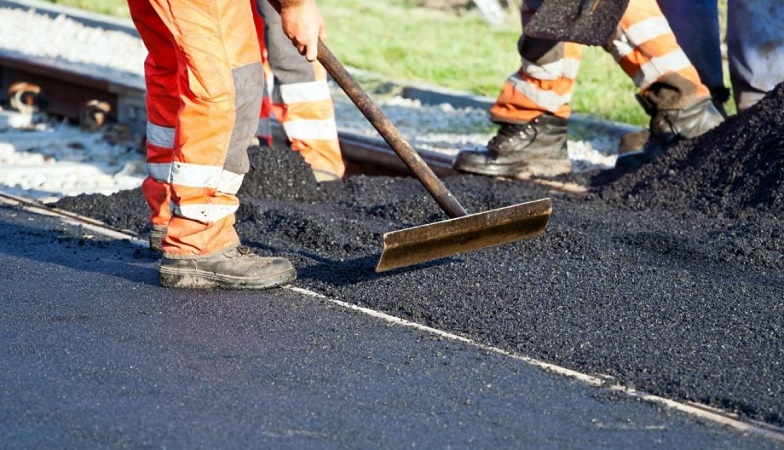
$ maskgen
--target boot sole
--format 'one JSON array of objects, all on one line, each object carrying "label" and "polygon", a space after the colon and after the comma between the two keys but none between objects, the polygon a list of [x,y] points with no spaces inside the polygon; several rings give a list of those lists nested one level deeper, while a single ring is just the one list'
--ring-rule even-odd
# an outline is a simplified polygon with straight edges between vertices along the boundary
[{"label": "boot sole", "polygon": [[571,164],[569,160],[544,160],[529,160],[522,164],[504,166],[498,165],[466,166],[455,166],[457,170],[464,172],[492,176],[514,177],[547,176],[554,176],[571,172]]},{"label": "boot sole", "polygon": [[190,289],[206,289],[215,288],[235,290],[256,290],[272,288],[288,284],[296,279],[296,270],[292,269],[260,279],[250,279],[239,277],[233,277],[195,270],[185,270],[181,269],[173,270],[161,267],[159,273],[161,286],[169,288]]}]

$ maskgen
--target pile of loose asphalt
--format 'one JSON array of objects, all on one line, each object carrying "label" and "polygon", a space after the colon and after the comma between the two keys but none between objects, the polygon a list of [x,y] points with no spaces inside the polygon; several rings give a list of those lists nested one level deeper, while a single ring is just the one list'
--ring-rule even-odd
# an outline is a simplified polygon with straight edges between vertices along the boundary
[{"label": "pile of loose asphalt", "polygon": [[[260,253],[288,256],[299,270],[296,285],[325,295],[464,336],[500,348],[584,372],[607,375],[624,385],[682,401],[695,401],[778,426],[784,426],[784,122],[784,86],[780,86],[757,106],[697,139],[683,141],[656,161],[630,173],[605,172],[572,178],[590,185],[590,196],[566,196],[529,183],[466,175],[447,177],[443,181],[470,212],[479,212],[546,197],[553,199],[553,215],[544,236],[380,274],[374,272],[384,233],[447,219],[415,178],[353,176],[342,181],[317,184],[297,153],[284,149],[250,149],[253,166],[241,189],[237,228],[244,242]],[[108,196],[88,195],[63,199],[55,205],[142,234],[148,232],[147,208],[139,189]],[[139,249],[136,258],[153,258],[153,254]]]}]

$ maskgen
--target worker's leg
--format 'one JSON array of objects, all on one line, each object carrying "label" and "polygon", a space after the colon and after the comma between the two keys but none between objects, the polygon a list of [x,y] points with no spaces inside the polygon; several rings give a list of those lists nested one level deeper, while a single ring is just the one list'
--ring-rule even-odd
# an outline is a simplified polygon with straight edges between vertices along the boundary
[{"label": "worker's leg", "polygon": [[718,4],[717,0],[657,0],[660,7],[670,26],[680,46],[696,69],[703,84],[708,87],[718,109],[723,110],[723,103],[729,99],[729,89],[725,86],[721,50],[721,41]]},{"label": "worker's leg", "polygon": [[[567,120],[570,114],[570,102],[579,67],[583,45],[545,40],[521,36],[518,42],[518,49],[522,62],[520,69],[506,80],[496,101],[490,110],[491,120],[500,125],[497,135],[487,144],[487,152],[467,151],[461,152],[456,159],[455,168],[463,171],[488,175],[514,176],[531,175],[553,175],[570,171],[570,164],[566,145],[567,129]],[[523,27],[541,4],[541,0],[525,0],[520,10]]]},{"label": "worker's leg", "polygon": [[701,81],[696,69],[678,43],[666,19],[654,0],[632,0],[620,23],[619,32],[610,44],[609,49],[620,66],[631,78],[644,95],[660,107],[675,108],[692,104],[695,99],[704,99],[709,97],[709,91]]},{"label": "worker's leg", "polygon": [[723,117],[713,104],[709,90],[701,81],[696,69],[677,42],[675,37],[655,0],[631,0],[626,12],[620,22],[619,31],[608,47],[615,59],[640,90],[639,99],[651,117],[649,126],[651,137],[642,149],[623,149],[616,166],[635,167],[656,157],[677,139],[696,137],[723,122]]},{"label": "worker's leg", "polygon": [[784,81],[784,3],[780,0],[729,0],[728,5],[727,42],[729,61],[729,69],[735,102],[740,113],[754,104],[779,83]]},{"label": "worker's leg", "polygon": [[[179,111],[174,128],[172,144],[173,149],[170,176],[172,214],[163,244],[164,256],[161,263],[161,284],[172,287],[191,287],[264,288],[290,281],[296,275],[289,262],[281,258],[260,258],[240,250],[238,236],[234,228],[234,213],[239,205],[236,194],[249,167],[247,149],[253,137],[259,112],[263,80],[257,39],[246,39],[254,33],[250,4],[223,0],[153,0],[152,7],[171,34],[174,42],[179,88]],[[147,47],[154,53],[153,42],[146,42]]]},{"label": "worker's leg", "polygon": [[579,44],[543,40],[522,36],[517,43],[522,62],[520,69],[508,78],[490,111],[491,121],[498,123],[513,123],[524,124],[544,114],[550,114],[567,120],[571,112],[570,103],[579,67],[583,46]]},{"label": "worker's leg", "polygon": [[338,140],[334,106],[327,81],[326,71],[320,63],[307,61],[304,56],[299,54],[283,32],[279,15],[266,0],[256,0],[259,12],[264,22],[264,40],[268,57],[268,63],[274,77],[272,88],[272,105],[276,118],[282,125],[291,144],[292,149],[298,151],[313,170],[317,177],[341,178],[344,174],[345,168]]},{"label": "worker's leg", "polygon": [[[171,30],[177,45],[177,59],[180,63],[179,72],[181,109],[178,116],[173,140],[174,154],[171,174],[173,209],[175,213],[170,222],[170,234],[164,242],[164,250],[169,254],[196,255],[209,253],[238,244],[233,214],[239,205],[235,193],[249,167],[246,153],[255,128],[262,86],[258,44],[252,39],[239,39],[236,35],[243,25],[251,20],[249,4],[235,5],[227,0],[154,0],[153,5]],[[254,33],[250,27],[249,36]]]},{"label": "worker's leg", "polygon": [[152,226],[150,237],[150,248],[161,252],[163,238],[171,216],[169,203],[170,195],[169,175],[172,160],[175,124],[180,103],[178,87],[177,59],[172,36],[149,2],[145,0],[139,1],[135,0],[128,2],[132,18],[143,41],[150,50],[145,62],[147,126],[146,141],[148,175],[142,185],[142,190],[150,208],[150,219]]}]

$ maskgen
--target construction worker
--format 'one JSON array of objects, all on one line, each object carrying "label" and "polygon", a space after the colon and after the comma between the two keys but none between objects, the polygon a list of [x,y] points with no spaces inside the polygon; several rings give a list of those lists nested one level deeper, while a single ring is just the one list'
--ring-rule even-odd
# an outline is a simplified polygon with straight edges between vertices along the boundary
[{"label": "construction worker", "polygon": [[[145,67],[147,94],[147,159],[149,175],[143,183],[142,190],[151,210],[151,245],[157,234],[163,253],[159,270],[161,286],[180,288],[262,289],[289,283],[295,279],[296,271],[286,258],[257,256],[242,246],[234,226],[234,214],[239,205],[236,194],[249,168],[247,149],[253,139],[258,120],[264,81],[259,44],[256,38],[252,9],[250,3],[224,0],[128,0],[131,16],[148,51]],[[282,0],[282,28],[296,48],[311,61],[317,58],[318,38],[324,35],[324,21],[314,0]]]},{"label": "construction worker", "polygon": [[327,81],[327,74],[323,66],[317,61],[310,62],[297,52],[283,32],[280,16],[267,0],[253,0],[257,11],[256,22],[257,32],[261,40],[262,61],[267,81],[257,133],[258,139],[271,147],[272,139],[270,119],[273,114],[284,130],[293,150],[298,151],[310,166],[317,181],[332,181],[342,178],[346,170],[339,145],[334,106]]},{"label": "construction worker", "polygon": [[[752,106],[784,79],[784,3],[780,0],[729,0],[727,4],[727,22],[726,37],[729,72],[735,106],[739,114]],[[724,84],[718,4],[717,0],[693,0],[686,2],[678,0],[657,0],[681,46],[696,68],[703,82],[711,91],[717,104],[722,106],[729,99],[730,93]]]},{"label": "construction worker", "polygon": [[[584,45],[575,43],[532,38],[521,34],[517,47],[523,61],[520,69],[508,78],[490,112],[491,120],[500,125],[497,134],[489,141],[486,151],[461,151],[455,161],[455,168],[460,171],[495,176],[551,176],[569,172],[571,168],[567,150],[567,124],[571,112],[570,103]],[[619,156],[617,164],[622,167],[635,167],[656,157],[676,138],[697,136],[721,123],[723,118],[712,103],[709,90],[700,80],[696,70],[680,47],[655,0],[631,0],[615,35],[605,48],[639,89],[638,98],[651,118],[649,126],[651,137],[646,144]],[[524,0],[520,10],[523,28],[545,0]]]}]

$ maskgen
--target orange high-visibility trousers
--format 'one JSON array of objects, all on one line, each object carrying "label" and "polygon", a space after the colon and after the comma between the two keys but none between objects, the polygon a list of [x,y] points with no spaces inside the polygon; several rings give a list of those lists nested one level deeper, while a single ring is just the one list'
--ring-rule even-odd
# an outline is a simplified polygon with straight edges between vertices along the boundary
[{"label": "orange high-visibility trousers", "polygon": [[[508,78],[490,111],[491,120],[500,123],[526,123],[545,113],[550,113],[563,118],[568,118],[571,112],[570,104],[584,46],[576,43],[536,39],[521,35],[517,45],[522,61],[520,69]],[[680,84],[676,89],[695,98],[709,97],[709,91],[700,80],[696,70],[678,44],[673,33],[655,0],[631,0],[618,28],[616,35],[606,48],[643,95],[654,83],[667,83],[675,73]],[[542,0],[524,0],[521,10],[523,28],[541,4]]]},{"label": "orange high-visibility trousers", "polygon": [[257,135],[271,145],[270,119],[273,114],[284,130],[293,150],[298,151],[314,171],[319,171],[342,177],[345,172],[345,165],[339,144],[334,105],[329,89],[326,70],[318,61],[310,62],[298,52],[283,32],[280,16],[266,0],[250,0],[257,12],[256,23],[268,88],[265,92]]},{"label": "orange high-visibility trousers", "polygon": [[239,244],[239,239],[234,227],[234,213],[239,205],[236,194],[249,167],[247,149],[255,134],[264,82],[259,49],[249,3],[226,0],[128,0],[131,16],[148,51],[145,67],[147,94],[147,159],[149,175],[141,187],[151,210],[150,221],[157,225],[169,225],[162,249],[168,256],[188,258],[215,252]]}]

